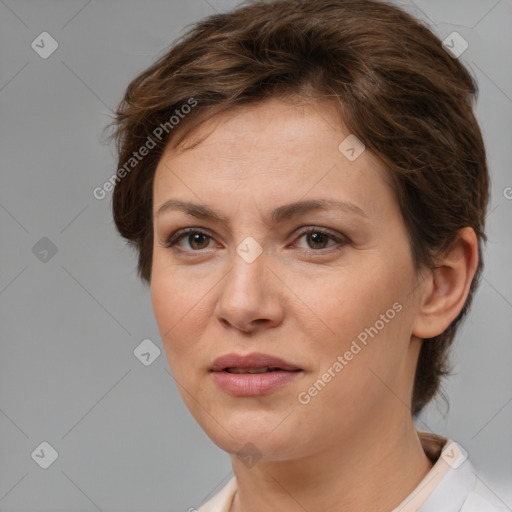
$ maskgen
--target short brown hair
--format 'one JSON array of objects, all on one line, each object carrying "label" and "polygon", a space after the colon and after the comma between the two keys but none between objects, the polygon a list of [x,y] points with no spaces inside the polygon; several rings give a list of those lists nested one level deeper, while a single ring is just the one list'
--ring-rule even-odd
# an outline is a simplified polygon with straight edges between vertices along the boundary
[{"label": "short brown hair", "polygon": [[[156,167],[166,145],[183,139],[194,126],[220,112],[273,97],[289,98],[296,96],[335,101],[344,123],[388,168],[410,239],[411,250],[416,267],[435,268],[435,256],[452,245],[459,229],[470,226],[478,237],[479,264],[465,306],[444,333],[423,342],[417,366],[411,406],[412,413],[416,414],[439,392],[441,377],[449,373],[447,354],[459,323],[467,312],[482,271],[482,243],[486,240],[484,225],[489,193],[489,181],[484,143],[472,109],[477,93],[476,82],[461,63],[442,48],[441,41],[425,26],[395,6],[376,0],[275,0],[252,2],[227,13],[212,15],[194,25],[159,59],[130,83],[116,113],[114,122],[120,169],[124,166],[125,171],[116,182],[113,194],[113,215],[118,231],[138,252],[138,274],[144,280],[150,283],[153,242],[152,207],[152,186]],[[154,147],[127,172],[126,164],[138,149],[151,139]],[[196,104],[174,130],[170,118],[192,100]]]}]

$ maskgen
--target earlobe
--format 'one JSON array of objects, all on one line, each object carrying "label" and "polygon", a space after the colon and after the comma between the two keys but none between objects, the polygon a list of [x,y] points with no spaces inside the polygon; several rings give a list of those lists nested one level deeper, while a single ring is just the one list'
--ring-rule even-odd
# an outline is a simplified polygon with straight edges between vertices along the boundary
[{"label": "earlobe", "polygon": [[478,241],[474,229],[467,227],[459,231],[456,239],[448,251],[437,260],[436,266],[426,280],[417,317],[412,334],[422,339],[435,337],[443,332],[459,314],[465,304],[478,264]]}]

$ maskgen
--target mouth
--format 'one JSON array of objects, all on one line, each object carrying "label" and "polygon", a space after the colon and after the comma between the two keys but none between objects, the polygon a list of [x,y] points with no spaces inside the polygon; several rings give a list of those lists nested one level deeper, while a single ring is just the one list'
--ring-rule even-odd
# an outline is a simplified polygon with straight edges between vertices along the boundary
[{"label": "mouth", "polygon": [[296,365],[277,357],[261,353],[253,353],[244,355],[233,353],[218,357],[209,369],[215,382],[225,393],[238,397],[258,396],[271,394],[287,384],[291,384],[298,378],[304,375],[304,370]]},{"label": "mouth", "polygon": [[300,369],[290,370],[277,367],[268,367],[252,368],[248,368],[230,367],[222,370],[224,372],[235,374],[260,374],[274,372],[279,371],[294,372],[298,372],[302,370]]},{"label": "mouth", "polygon": [[209,369],[210,372],[219,372],[256,374],[273,372],[278,371],[301,371],[302,369],[290,362],[284,360],[278,357],[262,353],[253,353],[245,354],[229,353],[215,359]]}]

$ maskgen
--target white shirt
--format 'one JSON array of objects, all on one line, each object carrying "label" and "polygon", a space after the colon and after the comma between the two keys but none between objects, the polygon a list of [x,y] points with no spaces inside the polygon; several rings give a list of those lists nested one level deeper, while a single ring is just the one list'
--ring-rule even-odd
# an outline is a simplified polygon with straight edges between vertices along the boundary
[{"label": "white shirt", "polygon": [[[413,491],[392,512],[511,512],[477,476],[462,447],[455,442],[434,434],[418,431],[418,435],[425,453],[435,463],[429,472]],[[237,487],[236,479],[234,475],[221,491],[199,508],[197,512],[229,512]]]}]

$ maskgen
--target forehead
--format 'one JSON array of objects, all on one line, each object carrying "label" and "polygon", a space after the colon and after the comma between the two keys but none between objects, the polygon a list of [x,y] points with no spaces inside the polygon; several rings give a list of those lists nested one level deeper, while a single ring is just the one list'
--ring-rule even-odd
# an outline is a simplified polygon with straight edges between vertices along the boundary
[{"label": "forehead", "polygon": [[[249,195],[263,205],[269,198],[298,199],[312,192],[334,192],[338,196],[350,196],[356,202],[368,187],[381,188],[388,180],[387,171],[378,159],[357,142],[343,124],[338,112],[332,103],[322,102],[295,104],[273,99],[257,104],[224,112],[205,122],[192,132],[181,148],[168,147],[158,163],[154,184],[154,212],[170,194],[188,200],[211,202],[212,198],[243,202],[244,196]],[[354,151],[346,153],[347,145],[354,147],[357,158],[353,159]]]}]

